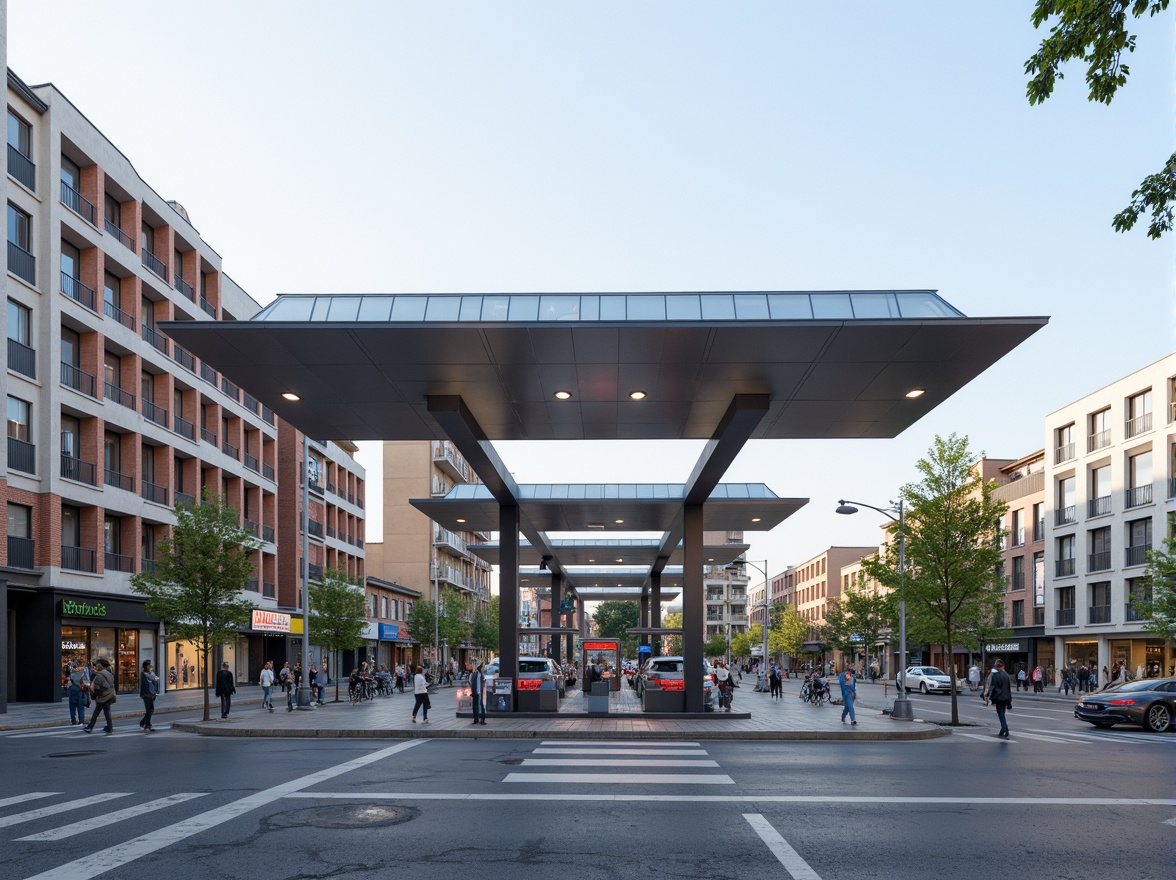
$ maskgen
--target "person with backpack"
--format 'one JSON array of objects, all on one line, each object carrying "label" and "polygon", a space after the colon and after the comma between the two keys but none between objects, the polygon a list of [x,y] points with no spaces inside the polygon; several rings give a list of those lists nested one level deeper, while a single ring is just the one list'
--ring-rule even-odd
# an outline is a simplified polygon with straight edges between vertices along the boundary
[{"label": "person with backpack", "polygon": [[94,704],[94,709],[89,725],[82,728],[85,733],[92,733],[99,713],[103,714],[105,721],[104,733],[110,736],[114,731],[110,707],[116,702],[116,686],[113,674],[110,670],[111,664],[107,659],[103,658],[94,662],[92,668],[96,670],[91,678],[90,691]]},{"label": "person with backpack", "polygon": [[85,724],[86,692],[89,687],[89,681],[81,664],[75,660],[71,660],[67,666],[68,696],[71,726]]},{"label": "person with backpack", "polygon": [[139,693],[144,705],[144,716],[138,724],[146,732],[156,732],[151,723],[158,690],[159,677],[152,671],[152,660],[144,660],[142,666]]}]

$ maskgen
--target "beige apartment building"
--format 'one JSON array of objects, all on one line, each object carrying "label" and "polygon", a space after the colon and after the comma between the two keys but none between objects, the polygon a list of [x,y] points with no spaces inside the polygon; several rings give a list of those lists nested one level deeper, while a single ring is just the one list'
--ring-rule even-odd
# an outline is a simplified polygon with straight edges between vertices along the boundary
[{"label": "beige apartment building", "polygon": [[1002,524],[1004,534],[1001,540],[1004,599],[1003,614],[995,623],[1011,630],[1011,635],[985,645],[985,652],[992,660],[1002,659],[1014,674],[1022,666],[1031,670],[1038,662],[1047,667],[1054,663],[1054,640],[1044,637],[1045,567],[1044,557],[1045,537],[1045,451],[1040,450],[999,468],[998,485],[992,496],[1008,505]]},{"label": "beige apartment building", "polygon": [[842,589],[842,568],[875,553],[877,548],[853,546],[848,547],[830,547],[794,566],[784,579],[782,595],[791,597],[794,605],[803,618],[810,623],[810,637],[805,649],[815,651],[819,649],[819,629],[825,622],[830,604],[838,600]]}]

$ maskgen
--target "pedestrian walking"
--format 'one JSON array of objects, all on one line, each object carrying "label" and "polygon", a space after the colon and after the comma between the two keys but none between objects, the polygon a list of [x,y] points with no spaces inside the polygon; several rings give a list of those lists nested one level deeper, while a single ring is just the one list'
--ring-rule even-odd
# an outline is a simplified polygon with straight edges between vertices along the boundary
[{"label": "pedestrian walking", "polygon": [[1040,664],[1037,664],[1032,671],[1032,675],[1033,693],[1043,693],[1044,689],[1044,677],[1043,670]]},{"label": "pedestrian walking", "polygon": [[264,665],[260,675],[259,682],[262,689],[263,698],[262,709],[272,712],[274,711],[271,698],[272,689],[275,679],[272,661],[267,661]]},{"label": "pedestrian walking", "polygon": [[289,661],[285,661],[277,676],[280,687],[283,692],[288,692],[292,686],[292,672]]},{"label": "pedestrian walking", "polygon": [[485,675],[482,663],[478,663],[476,667],[469,675],[469,683],[471,691],[472,704],[473,724],[486,724],[485,715],[485,698],[484,694],[485,682]]},{"label": "pedestrian walking", "polygon": [[773,662],[769,668],[769,677],[770,695],[772,699],[778,699],[782,698],[782,688],[781,669]]},{"label": "pedestrian walking", "polygon": [[232,696],[235,692],[235,681],[228,662],[223,662],[221,670],[216,674],[215,685],[215,695],[221,700],[221,719],[225,720],[229,717]]},{"label": "pedestrian walking", "polygon": [[311,702],[320,701],[317,694],[317,681],[318,673],[317,664],[312,661],[310,668],[307,683],[311,691]]},{"label": "pedestrian walking", "polygon": [[975,663],[973,663],[968,670],[968,679],[970,691],[976,691],[980,684],[981,675],[979,666]]},{"label": "pedestrian walking", "polygon": [[1005,671],[1003,660],[997,660],[994,669],[989,678],[988,687],[985,703],[992,703],[996,710],[1000,724],[1000,728],[997,737],[1009,738],[1009,730],[1006,717],[1006,712],[1012,705],[1012,685],[1010,677]]},{"label": "pedestrian walking", "polygon": [[314,682],[317,688],[317,701],[318,705],[324,705],[323,697],[327,686],[329,682],[329,677],[325,667],[314,676]]},{"label": "pedestrian walking", "polygon": [[84,668],[81,663],[72,659],[67,666],[68,696],[70,719],[71,726],[85,723],[85,712],[89,679]]},{"label": "pedestrian walking", "polygon": [[854,705],[856,698],[856,676],[854,664],[848,664],[838,677],[843,705],[841,720],[844,724],[847,714],[850,719],[852,727],[857,725]]},{"label": "pedestrian walking", "polygon": [[412,715],[412,722],[416,724],[418,711],[423,711],[423,723],[428,724],[428,712],[430,705],[428,690],[428,685],[423,666],[418,665],[413,680],[413,691],[415,699]]},{"label": "pedestrian walking", "polygon": [[1077,672],[1078,691],[1084,693],[1089,690],[1090,672],[1088,665],[1084,663],[1080,667]]},{"label": "pedestrian walking", "polygon": [[1028,674],[1023,665],[1020,665],[1016,674],[1016,687],[1018,692],[1023,689],[1028,690]]},{"label": "pedestrian walking", "polygon": [[105,721],[104,733],[110,735],[114,731],[111,713],[111,707],[116,701],[116,685],[110,662],[104,658],[95,661],[92,668],[96,671],[91,675],[90,690],[94,705],[94,709],[89,725],[82,728],[85,733],[92,733],[99,713],[103,714]]},{"label": "pedestrian walking", "polygon": [[158,693],[159,678],[153,671],[151,660],[143,660],[140,678],[139,694],[144,704],[144,716],[138,724],[146,732],[156,732],[151,723],[155,708],[155,703]]}]

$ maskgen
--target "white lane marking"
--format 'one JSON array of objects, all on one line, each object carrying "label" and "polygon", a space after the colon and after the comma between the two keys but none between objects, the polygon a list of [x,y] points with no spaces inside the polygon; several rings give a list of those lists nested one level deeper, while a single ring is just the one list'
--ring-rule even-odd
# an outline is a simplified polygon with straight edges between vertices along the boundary
[{"label": "white lane marking", "polygon": [[[179,793],[110,813],[104,813],[101,817],[102,827],[108,828],[114,823],[200,797],[206,796],[205,791],[196,793]],[[50,841],[62,839],[95,829],[95,820],[90,818],[72,824],[16,839],[20,841]]]},{"label": "white lane marking", "polygon": [[44,807],[23,813],[0,817],[0,827],[7,827],[12,825],[35,820],[43,817],[57,814],[130,795],[126,792],[109,792],[97,795]]},{"label": "white lane marking", "polygon": [[87,880],[214,827],[301,790],[339,776],[426,742],[421,739],[403,742],[248,796],[177,823],[170,824],[124,843],[91,853],[73,861],[30,877],[25,880]]},{"label": "white lane marking", "polygon": [[1111,731],[1104,735],[1108,740],[1125,739],[1140,742],[1166,744],[1176,744],[1176,738],[1157,734],[1133,733],[1119,730],[1121,731]]},{"label": "white lane marking", "polygon": [[966,737],[985,742],[1004,742],[1003,738],[997,737],[993,734],[986,735],[961,732],[957,731],[952,732],[953,737],[957,736]]},{"label": "white lane marking", "polygon": [[1035,733],[1043,733],[1053,735],[1061,736],[1085,743],[1097,743],[1104,744],[1108,742],[1108,738],[1104,735],[1086,733],[1074,731],[1053,731],[1037,729],[1030,729]]},{"label": "white lane marking", "polygon": [[7,734],[5,738],[24,738],[56,736],[80,733],[83,728],[79,725],[62,728],[56,728],[45,730],[40,730],[33,732],[25,732],[21,733]]},{"label": "white lane marking", "polygon": [[771,825],[761,814],[742,814],[744,818],[794,880],[822,880],[819,876]]},{"label": "white lane marking", "polygon": [[583,774],[569,773],[509,773],[502,782],[513,782],[575,784],[735,784],[728,775],[712,774],[694,774],[588,773]]},{"label": "white lane marking", "polygon": [[1031,740],[1054,743],[1068,743],[1068,740],[1055,736],[1043,736],[1039,734],[1028,733],[1022,730],[1016,732],[1017,736]]},{"label": "white lane marking", "polygon": [[638,759],[617,759],[607,758],[593,759],[559,758],[548,759],[540,758],[526,758],[522,760],[522,766],[591,767],[687,767],[714,768],[719,766],[718,761],[701,759],[688,759],[684,760],[655,758],[642,760]]},{"label": "white lane marking", "polygon": [[557,754],[582,755],[651,756],[681,757],[692,756],[707,756],[706,749],[647,749],[625,748],[586,749],[576,748],[539,748],[532,752],[537,755],[553,755]]},{"label": "white lane marking", "polygon": [[[979,797],[885,797],[852,795],[838,796],[736,795],[672,795],[658,793],[658,802],[770,803],[837,804],[915,804],[1068,806],[1176,806],[1176,799],[1118,798],[1042,798],[1020,797],[989,798]],[[365,792],[296,792],[283,796],[288,798],[362,800],[543,801],[573,800],[587,802],[649,802],[648,794],[504,793]]]},{"label": "white lane marking", "polygon": [[634,740],[618,740],[614,741],[598,740],[556,740],[539,742],[539,746],[566,746],[597,747],[620,746],[649,748],[647,747],[673,747],[677,748],[694,747],[699,747],[701,743],[695,742],[672,741]]},{"label": "white lane marking", "polygon": [[15,804],[62,794],[61,792],[29,792],[24,794],[0,799],[0,808]]}]

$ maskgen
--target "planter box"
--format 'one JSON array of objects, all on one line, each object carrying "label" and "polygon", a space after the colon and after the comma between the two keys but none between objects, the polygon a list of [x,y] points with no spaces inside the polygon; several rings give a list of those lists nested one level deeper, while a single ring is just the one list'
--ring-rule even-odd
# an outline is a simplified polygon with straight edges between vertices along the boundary
[{"label": "planter box", "polygon": [[642,707],[644,712],[685,712],[685,691],[668,691],[646,687],[643,692],[642,699]]},{"label": "planter box", "polygon": [[554,689],[520,690],[517,694],[517,711],[522,712],[558,712],[558,691]]}]

